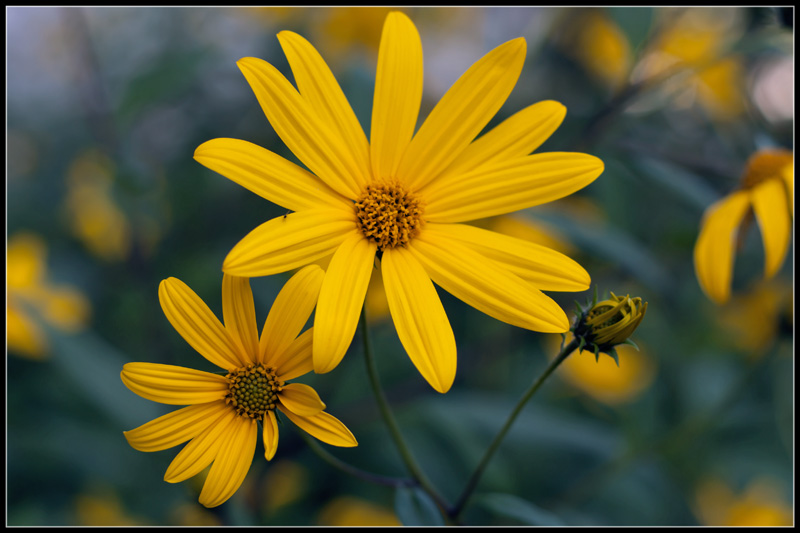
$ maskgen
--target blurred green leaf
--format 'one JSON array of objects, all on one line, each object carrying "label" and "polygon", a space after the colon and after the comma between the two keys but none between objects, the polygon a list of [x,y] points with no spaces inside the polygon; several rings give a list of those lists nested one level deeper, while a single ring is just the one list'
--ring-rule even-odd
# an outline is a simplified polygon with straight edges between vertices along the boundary
[{"label": "blurred green leaf", "polygon": [[495,493],[489,493],[487,494],[481,494],[476,497],[475,503],[479,504],[499,515],[517,520],[526,525],[539,526],[562,526],[566,525],[561,519],[552,513],[541,508],[521,498],[511,494]]},{"label": "blurred green leaf", "polygon": [[404,526],[445,526],[443,518],[437,506],[427,493],[418,488],[404,488],[398,488],[395,494],[395,511],[398,517]]}]

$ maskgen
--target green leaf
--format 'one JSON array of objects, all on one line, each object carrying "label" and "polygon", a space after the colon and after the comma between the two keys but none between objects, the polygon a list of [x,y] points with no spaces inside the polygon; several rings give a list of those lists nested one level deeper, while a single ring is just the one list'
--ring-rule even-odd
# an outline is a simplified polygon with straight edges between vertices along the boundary
[{"label": "green leaf", "polygon": [[427,493],[416,487],[412,488],[402,487],[397,489],[395,496],[395,511],[398,517],[404,526],[441,526],[445,525],[443,517],[437,506]]},{"label": "green leaf", "polygon": [[486,494],[481,494],[476,497],[476,503],[499,515],[517,520],[526,525],[537,526],[565,526],[566,524],[558,517],[552,513],[537,506],[517,496],[511,494],[497,493],[490,493]]}]

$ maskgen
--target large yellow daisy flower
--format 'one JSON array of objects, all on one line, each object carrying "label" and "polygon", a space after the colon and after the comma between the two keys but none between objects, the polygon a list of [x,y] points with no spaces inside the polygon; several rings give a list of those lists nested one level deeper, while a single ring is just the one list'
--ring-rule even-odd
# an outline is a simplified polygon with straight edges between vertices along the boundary
[{"label": "large yellow daisy flower", "polygon": [[742,180],[740,188],[710,206],[705,212],[694,250],[695,270],[700,286],[710,299],[719,304],[727,302],[730,297],[735,248],[740,225],[753,212],[760,228],[765,254],[765,279],[774,276],[784,261],[791,239],[791,229],[793,214],[793,185],[794,181],[793,156],[789,150],[770,149],[757,152],[748,161]]},{"label": "large yellow daisy flower", "polygon": [[311,328],[298,336],[315,306],[324,272],[314,264],[301,270],[290,279],[279,294],[268,316],[259,339],[253,298],[248,279],[223,275],[223,326],[206,304],[186,285],[175,277],[164,280],[158,289],[161,306],[170,322],[191,346],[212,363],[227,371],[227,376],[170,365],[146,363],[129,363],[124,366],[121,377],[127,387],[142,397],[165,404],[189,406],[163,416],[124,434],[131,446],[140,451],[159,451],[190,441],[178,454],[167,469],[165,480],[171,483],[183,481],[201,472],[213,462],[198,499],[206,507],[217,507],[232,496],[241,484],[252,462],[257,439],[257,422],[261,421],[266,460],[271,460],[277,450],[278,436],[277,408],[296,425],[318,439],[335,446],[351,447],[358,445],[351,432],[336,418],[323,411],[325,406],[314,389],[304,384],[285,382],[311,372]]},{"label": "large yellow daisy flower", "polygon": [[196,160],[293,213],[263,223],[238,243],[226,257],[222,271],[239,276],[263,276],[286,271],[332,255],[322,286],[314,323],[313,361],[315,372],[329,372],[340,362],[353,338],[371,274],[378,258],[392,317],[400,339],[416,368],[437,391],[446,392],[452,384],[457,366],[454,335],[433,283],[480,311],[512,325],[543,332],[566,332],[570,324],[563,310],[540,290],[579,291],[589,288],[590,276],[574,260],[547,248],[461,223],[506,213],[564,197],[592,182],[603,171],[603,163],[593,156],[576,153],[529,154],[547,139],[566,116],[563,105],[547,100],[520,111],[478,139],[474,140],[504,103],[520,74],[526,54],[526,41],[518,37],[489,52],[456,81],[415,133],[422,95],[423,60],[420,37],[413,23],[399,11],[387,15],[379,50],[370,139],[366,137],[354,113],[328,66],[310,43],[297,34],[285,31],[277,35],[292,69],[298,90],[271,64],[251,57],[238,62],[274,129],[311,173],[267,150],[239,139],[214,139],[197,148]]}]

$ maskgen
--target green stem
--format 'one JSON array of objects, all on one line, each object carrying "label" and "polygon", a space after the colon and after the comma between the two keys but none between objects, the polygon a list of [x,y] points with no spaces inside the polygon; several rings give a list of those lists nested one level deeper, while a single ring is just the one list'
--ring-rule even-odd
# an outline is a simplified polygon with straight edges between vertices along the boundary
[{"label": "green stem", "polygon": [[417,481],[410,479],[389,477],[376,474],[362,470],[347,463],[334,456],[326,450],[313,438],[308,435],[304,432],[300,431],[299,433],[308,446],[322,459],[332,466],[362,480],[373,483],[397,488],[400,487],[408,487],[417,485]]},{"label": "green stem", "polygon": [[485,469],[519,414],[530,399],[534,395],[549,376],[578,346],[578,342],[574,338],[570,343],[563,347],[558,355],[551,362],[545,370],[533,383],[523,395],[499,432],[493,440],[475,471],[474,471],[456,504],[450,511],[451,518],[457,519],[466,506],[469,498],[477,486]]},{"label": "green stem", "polygon": [[363,309],[361,315],[361,330],[367,369],[371,385],[381,414],[387,426],[404,463],[412,476],[423,490],[427,492],[445,514],[448,508],[447,504],[422,471],[405,442],[380,384],[372,350],[366,319],[366,309]]}]

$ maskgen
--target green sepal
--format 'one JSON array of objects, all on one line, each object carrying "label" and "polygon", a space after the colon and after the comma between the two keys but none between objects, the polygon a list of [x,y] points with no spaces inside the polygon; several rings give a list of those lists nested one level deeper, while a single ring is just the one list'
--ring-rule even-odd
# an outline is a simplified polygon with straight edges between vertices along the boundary
[{"label": "green sepal", "polygon": [[613,358],[619,368],[619,359],[615,347],[612,347],[611,349],[607,351],[608,355]]},{"label": "green sepal", "polygon": [[582,353],[584,346],[585,348],[586,343],[585,339],[582,337],[580,337],[578,349],[579,354]]},{"label": "green sepal", "polygon": [[600,351],[599,353],[599,348],[595,343],[594,348],[594,353],[596,358],[596,362],[599,362],[599,357]]},{"label": "green sepal", "polygon": [[632,346],[638,351],[640,351],[639,347],[638,346],[635,342],[630,339],[626,339],[622,344],[628,344]]}]

